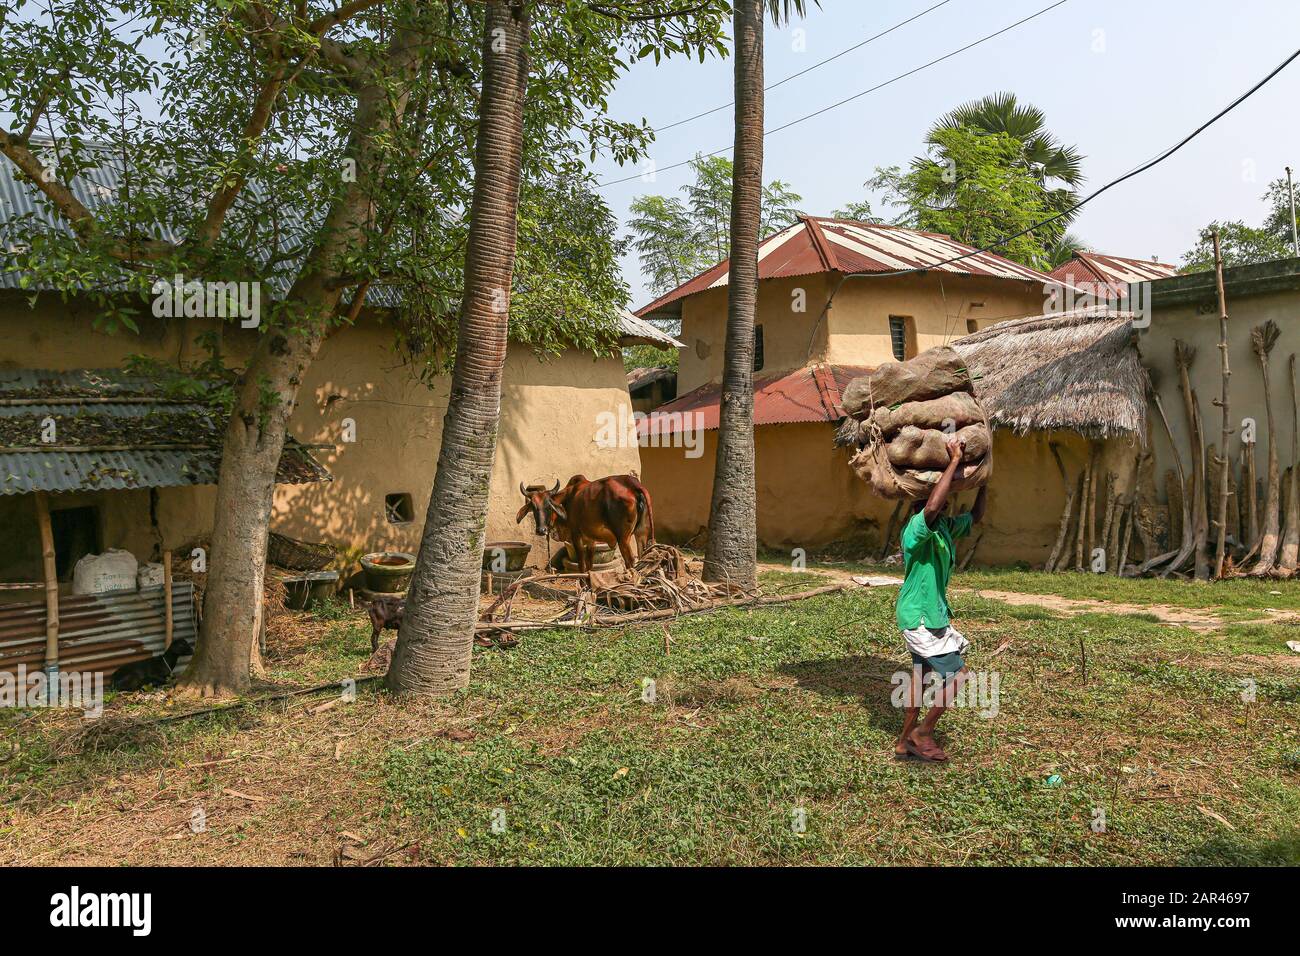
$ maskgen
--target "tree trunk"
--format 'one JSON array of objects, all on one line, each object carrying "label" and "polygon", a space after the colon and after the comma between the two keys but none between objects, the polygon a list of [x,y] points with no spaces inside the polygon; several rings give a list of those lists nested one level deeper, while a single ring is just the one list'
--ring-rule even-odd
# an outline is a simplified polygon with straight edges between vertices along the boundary
[{"label": "tree trunk", "polygon": [[[262,609],[269,524],[277,469],[301,380],[320,347],[343,293],[335,284],[344,255],[367,243],[373,221],[370,194],[382,164],[378,143],[400,120],[406,104],[405,95],[390,96],[387,87],[372,83],[359,90],[355,124],[346,154],[355,160],[358,173],[327,213],[314,245],[282,306],[285,314],[292,316],[292,328],[265,330],[259,340],[238,388],[235,406],[224,436],[201,626],[195,653],[181,684],[184,690],[206,696],[237,694],[249,688],[251,668],[261,666],[257,646]],[[390,62],[408,70],[418,46],[405,36],[392,42]]]},{"label": "tree trunk", "polygon": [[758,289],[758,248],[761,214],[763,151],[763,0],[736,0],[733,17],[735,128],[727,318],[716,466],[710,507],[709,534],[703,568],[703,580],[747,588],[755,585],[757,543],[753,411],[753,345]]},{"label": "tree trunk", "polygon": [[1289,577],[1295,573],[1297,566],[1297,558],[1300,551],[1300,497],[1297,493],[1297,479],[1300,472],[1295,463],[1300,460],[1300,412],[1297,408],[1296,379],[1296,358],[1293,353],[1289,358],[1289,366],[1293,412],[1293,432],[1292,467],[1288,469],[1288,491],[1278,565],[1280,576]]},{"label": "tree trunk", "polygon": [[1248,552],[1253,552],[1259,547],[1258,495],[1255,462],[1255,440],[1242,444],[1242,485],[1245,491],[1245,512],[1243,516],[1243,535]]},{"label": "tree trunk", "polygon": [[[201,627],[195,653],[181,683],[182,689],[203,696],[223,696],[248,690],[262,604],[269,522],[276,473],[301,374],[313,359],[323,333],[323,322],[313,322],[319,329],[305,336],[263,334],[240,385],[236,407],[225,432],[217,489]],[[264,395],[273,398],[263,420],[258,417]]]},{"label": "tree trunk", "polygon": [[1279,543],[1280,507],[1280,483],[1276,436],[1272,405],[1268,363],[1269,355],[1280,333],[1278,327],[1270,320],[1252,329],[1252,345],[1260,364],[1263,381],[1268,433],[1268,452],[1265,501],[1258,560],[1250,573],[1259,576],[1266,576],[1272,573],[1275,565]]},{"label": "tree trunk", "polygon": [[430,695],[449,693],[468,685],[492,470],[497,446],[502,374],[507,352],[508,312],[516,254],[517,222],[523,146],[523,119],[528,70],[527,51],[530,27],[525,7],[489,1],[485,17],[480,121],[475,154],[475,179],[465,263],[465,286],[458,326],[457,351],[434,484],[405,609],[386,682],[389,690]]}]

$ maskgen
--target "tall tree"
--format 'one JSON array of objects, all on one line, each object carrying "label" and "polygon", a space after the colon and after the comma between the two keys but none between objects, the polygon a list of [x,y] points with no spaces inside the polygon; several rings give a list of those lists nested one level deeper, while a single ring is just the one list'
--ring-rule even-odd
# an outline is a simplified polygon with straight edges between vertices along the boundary
[{"label": "tall tree", "polygon": [[736,0],[733,6],[734,91],[734,161],[730,209],[728,303],[716,462],[703,576],[706,581],[724,581],[741,588],[752,588],[756,582],[757,549],[753,409],[754,328],[758,296],[758,248],[763,218],[763,179],[764,95],[763,36],[765,11],[778,23],[804,11],[804,0]]},{"label": "tall tree", "polygon": [[[23,173],[49,213],[72,227],[52,230],[39,214],[6,221],[0,264],[71,295],[98,294],[99,322],[128,328],[159,277],[262,284],[265,302],[252,349],[234,375],[214,522],[203,624],[189,685],[204,694],[238,693],[248,686],[262,588],[273,479],[300,382],[326,334],[355,318],[372,283],[391,287],[402,300],[402,345],[432,373],[457,353],[457,324],[447,320],[462,292],[474,177],[471,150],[478,134],[485,18],[507,6],[513,24],[532,11],[536,82],[524,133],[529,159],[519,231],[549,243],[518,260],[546,274],[525,276],[511,310],[512,334],[552,351],[565,343],[614,349],[617,307],[626,291],[613,275],[613,255],[595,223],[609,211],[591,195],[582,158],[590,150],[607,149],[620,163],[641,155],[649,136],[640,126],[612,121],[604,112],[608,91],[622,65],[617,52],[655,32],[578,4],[431,4],[409,0],[178,0],[141,10],[136,0],[0,1],[0,114],[17,118],[0,132],[0,152]],[[675,49],[717,49],[720,13],[711,6],[687,20],[671,41]],[[116,162],[118,189],[96,189],[85,175]],[[602,274],[587,297],[580,276],[591,268]],[[500,24],[502,44],[516,27]],[[672,0],[652,0],[662,12]]]},{"label": "tall tree", "polygon": [[1001,92],[966,103],[937,119],[926,135],[924,154],[915,158],[905,173],[900,167],[877,168],[867,186],[884,192],[887,204],[903,209],[894,220],[896,224],[947,233],[968,243],[984,246],[1052,216],[1064,213],[1060,218],[998,249],[1002,255],[1035,268],[1053,268],[1067,247],[1067,229],[1075,215],[1065,212],[1078,201],[1077,187],[1083,183],[1082,164],[1085,157],[1074,147],[1060,144],[1047,127],[1044,113],[1034,105],[1020,103],[1013,93]]},{"label": "tall tree", "polygon": [[1199,231],[1196,244],[1183,255],[1180,272],[1185,273],[1204,271],[1214,268],[1213,234],[1219,232],[1222,258],[1224,267],[1274,261],[1292,256],[1291,212],[1286,179],[1282,177],[1271,182],[1261,199],[1269,208],[1262,224],[1258,227],[1249,225],[1243,220],[1214,221]]},{"label": "tall tree", "polygon": [[[516,252],[516,231],[525,121],[525,101],[534,99],[529,86],[529,2],[493,0],[484,24],[481,114],[475,157],[475,180],[456,357],[433,490],[401,627],[385,684],[393,691],[429,695],[445,694],[468,686],[485,530],[500,411],[501,378],[506,356],[508,317]],[[643,3],[635,9],[619,5],[573,6],[562,30],[540,38],[543,43],[568,42],[592,45],[602,32],[594,25],[600,16],[618,25],[617,38],[650,40],[642,49],[691,48],[693,40],[669,37],[669,26],[681,12]],[[628,24],[644,25],[637,31],[618,32]]]},{"label": "tall tree", "polygon": [[[1047,267],[1052,236],[1042,229],[1017,235],[1053,214],[1037,176],[1019,162],[1023,145],[1007,133],[986,133],[963,127],[945,128],[934,133],[927,158],[916,160],[906,173],[897,167],[880,169],[868,185],[883,192],[887,204],[902,209],[894,223],[926,231],[944,233],[961,242],[982,248],[999,242],[998,253],[1033,268]],[[1001,239],[1015,235],[1014,239],[1000,244]]]},{"label": "tall tree", "polygon": [[[1077,188],[1086,181],[1081,169],[1085,156],[1075,147],[1061,144],[1048,128],[1045,113],[1034,105],[1020,102],[1014,93],[1001,91],[961,105],[941,117],[931,128],[927,136],[927,144],[942,146],[941,133],[946,130],[969,129],[992,135],[1005,134],[1020,144],[1019,154],[1014,161],[1016,166],[1033,176],[1043,191],[1043,203],[1054,212],[1064,212],[1078,201]],[[1074,218],[1074,214],[1067,214],[1048,227],[1042,239],[1049,246],[1059,238]]]},{"label": "tall tree", "polygon": [[[694,182],[681,188],[686,199],[656,195],[638,196],[629,207],[633,217],[627,222],[633,233],[633,246],[638,252],[642,269],[654,294],[667,292],[726,258],[730,247],[731,200],[734,165],[727,157],[697,157],[689,164],[695,175]],[[791,190],[789,184],[775,180],[763,187],[759,238],[770,235],[797,221],[802,197]]]},{"label": "tall tree", "polygon": [[523,148],[524,104],[527,84],[529,21],[526,8],[497,0],[488,3],[484,22],[481,115],[475,155],[475,181],[465,268],[465,291],[460,313],[457,350],[435,481],[402,622],[386,683],[391,690],[434,694],[462,688],[468,683],[473,629],[476,613],[491,473],[496,451],[502,374],[506,356],[508,319],[517,236],[516,229]]}]

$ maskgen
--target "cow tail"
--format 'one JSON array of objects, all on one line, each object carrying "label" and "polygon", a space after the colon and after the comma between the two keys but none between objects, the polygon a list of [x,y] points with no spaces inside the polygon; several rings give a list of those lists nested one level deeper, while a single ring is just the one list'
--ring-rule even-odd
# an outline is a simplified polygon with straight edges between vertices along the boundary
[{"label": "cow tail", "polygon": [[638,516],[637,525],[638,529],[644,521],[648,521],[648,527],[647,546],[656,544],[655,537],[653,511],[644,488],[638,486],[635,491]]}]

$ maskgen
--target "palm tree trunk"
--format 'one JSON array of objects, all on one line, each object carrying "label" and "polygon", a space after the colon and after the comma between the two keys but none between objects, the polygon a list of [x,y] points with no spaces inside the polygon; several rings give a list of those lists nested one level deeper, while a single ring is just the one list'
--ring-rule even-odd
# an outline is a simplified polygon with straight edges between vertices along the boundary
[{"label": "palm tree trunk", "polygon": [[466,253],[464,296],[459,317],[457,350],[433,489],[405,610],[386,683],[392,691],[438,695],[468,686],[492,470],[497,446],[502,374],[507,352],[508,312],[516,254],[517,220],[523,147],[524,100],[528,73],[527,47],[530,29],[526,7],[493,0],[486,5],[480,121],[475,154],[475,180]]},{"label": "palm tree trunk", "polygon": [[756,505],[753,412],[753,340],[758,291],[758,249],[761,214],[763,150],[763,0],[739,0],[734,4],[733,31],[735,50],[735,138],[728,291],[728,308],[717,455],[703,576],[706,581],[726,581],[738,587],[751,588],[756,582]]},{"label": "palm tree trunk", "polygon": [[[284,303],[286,313],[294,316],[294,328],[281,331],[270,329],[262,335],[243,375],[223,443],[200,634],[194,657],[181,683],[182,690],[202,696],[222,696],[241,693],[249,688],[251,663],[255,660],[263,597],[268,531],[277,469],[302,376],[317,354],[343,293],[334,281],[345,253],[366,245],[373,219],[370,194],[382,164],[378,143],[403,117],[406,95],[390,96],[387,87],[376,83],[363,87],[358,94],[356,122],[346,154],[355,159],[358,175],[328,212],[317,239]],[[418,44],[408,35],[395,38],[390,48],[396,76],[413,65]]]}]

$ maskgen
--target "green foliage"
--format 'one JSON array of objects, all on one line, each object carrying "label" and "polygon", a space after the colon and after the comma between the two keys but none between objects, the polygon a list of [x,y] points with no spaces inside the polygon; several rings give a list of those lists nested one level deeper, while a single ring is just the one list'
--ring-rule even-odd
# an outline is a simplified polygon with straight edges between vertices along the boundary
[{"label": "green foliage", "polygon": [[1271,182],[1261,199],[1268,204],[1269,210],[1263,224],[1257,228],[1238,220],[1212,222],[1200,231],[1196,244],[1183,255],[1180,272],[1185,273],[1214,269],[1213,232],[1219,229],[1221,250],[1225,266],[1244,265],[1272,261],[1293,256],[1290,205],[1285,177]]},{"label": "green foliage", "polygon": [[852,202],[833,211],[832,215],[836,218],[851,220],[864,223],[877,223],[881,221],[873,212],[870,202],[866,199]]},{"label": "green foliage", "polygon": [[[363,287],[399,303],[404,347],[436,366],[453,350],[471,192],[482,53],[483,5],[385,1],[337,24],[310,26],[337,8],[333,0],[217,1],[0,0],[0,115],[11,116],[10,141],[42,153],[57,182],[71,182],[112,166],[117,185],[95,198],[92,218],[73,229],[50,230],[44,217],[60,215],[43,195],[41,214],[11,222],[0,237],[0,268],[27,271],[31,285],[94,296],[101,324],[131,330],[158,277],[262,283],[260,333],[340,320]],[[723,4],[709,4],[683,15],[627,20],[574,3],[533,3],[517,294],[512,301],[511,334],[548,352],[569,344],[608,350],[616,348],[614,316],[627,297],[615,262],[621,250],[608,208],[594,193],[582,160],[603,151],[622,164],[640,157],[652,133],[642,124],[615,121],[607,113],[607,95],[632,56],[723,53]],[[372,201],[363,241],[330,246],[331,212],[351,182],[364,182]],[[400,101],[408,105],[402,124],[384,135],[358,138],[359,88],[378,86],[380,118]],[[302,311],[293,291],[309,274],[337,275],[343,300],[330,316]],[[253,105],[280,72],[284,80],[265,128],[248,135]],[[202,231],[224,187],[238,191],[214,236]],[[398,69],[404,39],[419,62],[408,74]],[[637,12],[672,12],[672,0],[649,0]]]},{"label": "green foliage", "polygon": [[1064,212],[1078,201],[1077,187],[1084,181],[1082,170],[1083,154],[1074,147],[1060,144],[1046,127],[1046,115],[1034,105],[1020,103],[1013,93],[999,92],[965,104],[940,117],[926,134],[926,154],[915,158],[905,174],[899,167],[877,168],[867,187],[884,191],[886,204],[903,209],[893,222],[914,228],[944,232],[963,242],[983,247],[1060,213],[1058,219],[996,249],[999,254],[1033,268],[1050,269],[1066,259],[1077,241],[1065,232],[1075,214]]},{"label": "green foliage", "polygon": [[[881,168],[867,185],[884,193],[887,204],[903,210],[894,222],[919,230],[944,233],[961,242],[978,247],[989,246],[1052,215],[1046,191],[1034,173],[1019,162],[1024,144],[1007,133],[986,133],[963,127],[935,130],[926,156],[915,159],[906,174],[899,167]],[[1048,262],[1048,247],[1043,229],[1016,238],[998,247],[1000,255],[1038,269]]]},{"label": "green foliage", "polygon": [[[690,164],[696,179],[681,189],[686,199],[647,194],[634,200],[629,209],[633,215],[628,224],[634,235],[632,246],[639,254],[642,270],[654,294],[663,294],[729,256],[733,162],[725,157],[697,156]],[[766,237],[796,222],[800,214],[797,206],[802,197],[792,191],[788,184],[775,179],[763,188],[760,236]]]},{"label": "green foliage", "polygon": [[623,348],[623,355],[625,370],[630,371],[637,368],[650,367],[666,367],[676,370],[679,366],[679,354],[677,348],[661,349],[647,344],[641,344]]}]

